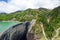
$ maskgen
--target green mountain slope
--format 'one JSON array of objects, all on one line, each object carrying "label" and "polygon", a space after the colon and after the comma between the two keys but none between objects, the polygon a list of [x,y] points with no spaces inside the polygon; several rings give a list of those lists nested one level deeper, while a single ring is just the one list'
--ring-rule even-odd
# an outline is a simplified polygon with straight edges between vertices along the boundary
[{"label": "green mountain slope", "polygon": [[[1,15],[0,18],[1,22],[3,20],[12,20],[14,18],[18,21],[29,21],[36,18],[40,13],[47,13],[46,10],[44,9],[41,10],[37,9],[28,9],[20,12],[19,11],[9,14],[0,14]],[[45,10],[45,11],[41,11],[44,10]],[[28,19],[27,20],[27,18],[28,18]]]},{"label": "green mountain slope", "polygon": [[[59,28],[60,26],[60,6],[56,8],[55,8],[52,10],[47,9],[43,8],[35,9],[30,9],[30,8],[26,10],[22,11],[18,11],[10,14],[0,14],[0,21],[4,21],[13,20],[22,22],[25,21],[31,21],[32,19],[36,19],[36,24],[37,25],[33,26],[32,31],[36,34],[41,35],[42,33],[41,27],[40,26],[40,22],[44,23],[43,24],[44,30],[46,34],[46,37],[51,40],[52,38],[55,34],[55,30]],[[38,29],[38,30],[37,31],[37,29]]]},{"label": "green mountain slope", "polygon": [[49,17],[46,19],[49,19],[49,23],[46,23],[46,20],[44,25],[45,26],[45,28],[44,26],[47,37],[51,40],[51,39],[55,34],[55,30],[59,28],[60,28],[60,6],[54,9],[50,12],[49,12],[47,16]]}]

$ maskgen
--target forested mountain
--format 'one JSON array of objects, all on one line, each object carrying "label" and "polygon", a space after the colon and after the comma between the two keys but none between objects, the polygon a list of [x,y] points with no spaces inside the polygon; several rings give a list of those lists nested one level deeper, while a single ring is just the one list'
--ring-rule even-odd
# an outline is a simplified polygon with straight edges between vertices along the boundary
[{"label": "forested mountain", "polygon": [[[19,11],[9,14],[0,14],[0,21],[6,21],[10,20],[15,19],[15,21],[21,21],[19,22],[27,21],[31,21],[32,19],[36,19],[36,24],[35,27],[34,25],[32,29],[35,34],[41,34],[42,33],[41,28],[39,30],[40,25],[39,27],[40,22],[43,23],[44,30],[46,34],[46,37],[51,40],[52,38],[52,36],[53,38],[56,33],[55,32],[56,29],[60,28],[60,6],[56,8],[55,8],[52,10],[43,8],[35,9],[30,9],[30,8],[23,11]],[[37,32],[36,29],[39,29]],[[38,25],[38,26],[37,27],[37,25]],[[59,33],[59,35],[60,35],[60,34]]]},{"label": "forested mountain", "polygon": [[[8,14],[2,13],[0,14],[0,18],[1,22],[3,20],[13,20],[11,19],[16,18],[17,21],[29,21],[36,18],[36,16],[42,13],[47,13],[49,11],[45,11],[48,9],[45,10],[44,8],[41,8],[41,11],[39,7],[39,9],[29,9],[31,8],[27,9],[23,11],[19,11],[12,13]],[[28,18],[30,19],[27,19]]]}]

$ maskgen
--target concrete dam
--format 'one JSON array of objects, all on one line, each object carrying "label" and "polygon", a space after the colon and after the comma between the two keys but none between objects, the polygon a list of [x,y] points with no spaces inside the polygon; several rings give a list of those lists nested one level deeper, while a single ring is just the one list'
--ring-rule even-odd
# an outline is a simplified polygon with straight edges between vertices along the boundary
[{"label": "concrete dam", "polygon": [[30,26],[30,22],[21,22],[23,23],[19,23],[9,28],[3,32],[0,36],[0,40],[27,40],[27,37],[26,37],[28,30]]}]

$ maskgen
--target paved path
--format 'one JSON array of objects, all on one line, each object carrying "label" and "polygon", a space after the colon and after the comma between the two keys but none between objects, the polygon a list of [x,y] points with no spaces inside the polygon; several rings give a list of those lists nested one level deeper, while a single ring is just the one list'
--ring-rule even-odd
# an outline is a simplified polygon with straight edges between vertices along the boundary
[{"label": "paved path", "polygon": [[45,33],[43,25],[43,23],[40,23],[42,30],[43,34],[45,38],[45,40],[48,40]]},{"label": "paved path", "polygon": [[57,37],[58,37],[60,28],[56,29],[58,30],[55,30],[56,33],[52,39],[53,40]]}]

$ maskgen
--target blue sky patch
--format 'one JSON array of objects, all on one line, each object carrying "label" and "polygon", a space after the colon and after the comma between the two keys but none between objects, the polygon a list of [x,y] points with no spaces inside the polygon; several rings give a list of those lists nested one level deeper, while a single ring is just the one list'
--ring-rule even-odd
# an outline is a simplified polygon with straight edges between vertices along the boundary
[{"label": "blue sky patch", "polygon": [[7,3],[8,3],[8,0],[0,0],[0,2],[3,1]]}]

